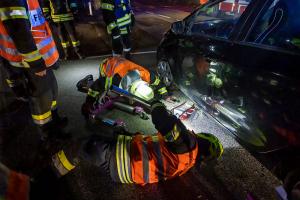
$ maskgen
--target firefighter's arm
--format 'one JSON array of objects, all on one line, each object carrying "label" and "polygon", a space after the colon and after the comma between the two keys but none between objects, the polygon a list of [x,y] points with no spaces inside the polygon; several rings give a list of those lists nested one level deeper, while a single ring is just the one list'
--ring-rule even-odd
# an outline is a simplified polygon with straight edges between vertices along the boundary
[{"label": "firefighter's arm", "polygon": [[2,22],[8,33],[14,42],[17,49],[24,59],[24,62],[28,64],[32,72],[37,73],[45,70],[46,66],[44,61],[38,50],[30,30],[31,26],[29,20],[26,9],[26,5],[24,5],[23,1],[19,0],[0,0],[0,17]]},{"label": "firefighter's arm", "polygon": [[47,20],[50,20],[51,18],[50,5],[50,1],[48,0],[39,0],[40,6],[42,8],[44,16]]},{"label": "firefighter's arm", "polygon": [[[115,8],[114,1],[112,0],[103,0],[101,3],[101,7],[103,15],[103,19],[106,24],[107,28],[107,32],[110,34],[114,32],[119,32],[119,29],[117,24],[117,20],[114,12]],[[118,35],[118,33],[113,34],[116,35]]]},{"label": "firefighter's arm", "polygon": [[151,71],[150,74],[150,85],[153,89],[155,93],[156,96],[160,98],[166,98],[168,96],[168,92],[166,87],[164,83],[163,83],[155,72]]},{"label": "firefighter's arm", "polygon": [[151,110],[152,121],[155,127],[164,138],[165,141],[168,147],[172,152],[177,153],[184,153],[188,152],[194,148],[196,144],[196,140],[195,139],[192,135],[186,128],[184,125],[176,116],[169,113],[166,108],[162,103],[158,101],[153,101],[151,108],[152,112]]}]

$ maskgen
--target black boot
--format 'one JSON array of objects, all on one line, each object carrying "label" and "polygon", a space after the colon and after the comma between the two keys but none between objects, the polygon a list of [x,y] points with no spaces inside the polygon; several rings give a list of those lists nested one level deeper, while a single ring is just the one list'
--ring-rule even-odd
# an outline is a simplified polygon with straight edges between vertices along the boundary
[{"label": "black boot", "polygon": [[85,93],[88,93],[88,89],[90,88],[93,83],[93,75],[89,74],[91,75],[88,75],[84,78],[79,81],[78,82],[76,85],[78,91]]},{"label": "black boot", "polygon": [[60,59],[64,60],[68,60],[69,55],[68,54],[68,48],[63,48],[64,52],[64,54],[62,58]]},{"label": "black boot", "polygon": [[81,52],[79,48],[78,47],[74,47],[74,51],[79,60],[86,58],[85,57]]}]

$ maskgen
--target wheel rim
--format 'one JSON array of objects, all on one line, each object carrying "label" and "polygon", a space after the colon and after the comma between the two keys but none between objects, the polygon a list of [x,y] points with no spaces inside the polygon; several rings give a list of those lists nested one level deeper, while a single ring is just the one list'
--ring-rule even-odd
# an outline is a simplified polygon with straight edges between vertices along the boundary
[{"label": "wheel rim", "polygon": [[163,60],[159,61],[157,68],[158,66],[158,74],[161,80],[163,81],[166,86],[170,86],[171,85],[173,81],[173,77],[170,67],[169,63],[166,61]]}]

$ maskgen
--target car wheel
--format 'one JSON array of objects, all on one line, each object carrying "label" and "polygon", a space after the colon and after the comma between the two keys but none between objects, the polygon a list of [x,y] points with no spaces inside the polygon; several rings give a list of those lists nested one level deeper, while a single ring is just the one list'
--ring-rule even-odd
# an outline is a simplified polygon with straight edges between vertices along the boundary
[{"label": "car wheel", "polygon": [[171,71],[170,64],[169,65],[168,61],[164,60],[160,60],[157,65],[157,68],[158,74],[160,78],[167,87],[169,87],[173,82],[173,76]]}]

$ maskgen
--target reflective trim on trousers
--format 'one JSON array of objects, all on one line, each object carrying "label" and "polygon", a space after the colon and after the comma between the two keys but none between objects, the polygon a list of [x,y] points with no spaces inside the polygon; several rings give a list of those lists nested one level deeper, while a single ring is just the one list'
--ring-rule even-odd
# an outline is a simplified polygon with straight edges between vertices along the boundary
[{"label": "reflective trim on trousers", "polygon": [[126,52],[130,52],[131,50],[131,48],[123,48],[123,51]]},{"label": "reflective trim on trousers", "polygon": [[119,135],[118,138],[116,148],[116,155],[117,169],[120,181],[123,183],[133,183],[131,173],[130,153],[131,137],[129,136]]}]

